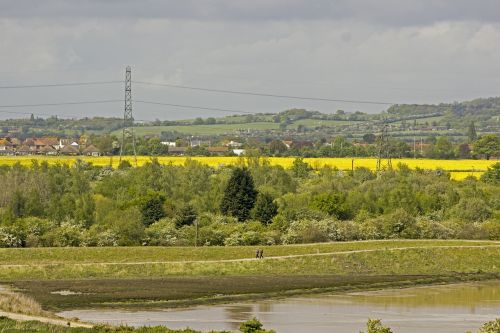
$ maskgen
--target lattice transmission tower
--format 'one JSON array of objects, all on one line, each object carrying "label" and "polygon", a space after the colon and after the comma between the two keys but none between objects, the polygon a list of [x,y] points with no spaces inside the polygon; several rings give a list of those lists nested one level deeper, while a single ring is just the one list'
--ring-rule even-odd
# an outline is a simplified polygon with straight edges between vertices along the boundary
[{"label": "lattice transmission tower", "polygon": [[383,170],[388,170],[392,169],[391,152],[388,130],[388,126],[384,119],[381,135],[380,135],[378,139],[378,153],[377,164],[376,168],[378,177],[380,176]]},{"label": "lattice transmission tower", "polygon": [[131,71],[131,67],[127,65],[125,75],[125,98],[124,113],[123,124],[122,141],[120,147],[120,161],[121,163],[125,147],[128,141],[131,140],[134,158],[135,164],[137,167],[136,142],[134,127],[134,120],[132,110],[132,88]]}]

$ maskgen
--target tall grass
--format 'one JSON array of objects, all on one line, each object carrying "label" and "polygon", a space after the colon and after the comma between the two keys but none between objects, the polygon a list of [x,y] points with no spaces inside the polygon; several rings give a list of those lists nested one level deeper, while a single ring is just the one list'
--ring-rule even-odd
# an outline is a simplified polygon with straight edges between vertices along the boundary
[{"label": "tall grass", "polygon": [[33,299],[27,296],[21,294],[8,291],[0,291],[0,310],[7,312],[19,313],[28,315],[41,316],[45,316],[49,314],[45,311],[43,311],[42,307]]}]

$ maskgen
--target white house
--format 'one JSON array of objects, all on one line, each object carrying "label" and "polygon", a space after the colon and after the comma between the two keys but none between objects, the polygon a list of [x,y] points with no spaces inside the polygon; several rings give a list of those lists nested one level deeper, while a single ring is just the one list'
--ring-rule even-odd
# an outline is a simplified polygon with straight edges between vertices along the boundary
[{"label": "white house", "polygon": [[245,149],[233,149],[232,151],[235,155],[240,156],[241,156],[245,154]]}]

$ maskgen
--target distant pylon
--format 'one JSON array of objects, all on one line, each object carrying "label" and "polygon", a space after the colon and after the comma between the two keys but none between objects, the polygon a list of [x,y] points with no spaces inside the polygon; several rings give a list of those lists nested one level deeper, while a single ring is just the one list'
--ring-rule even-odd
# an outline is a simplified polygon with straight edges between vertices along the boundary
[{"label": "distant pylon", "polygon": [[132,83],[131,76],[131,67],[127,65],[125,76],[125,98],[124,115],[123,122],[122,141],[120,147],[120,161],[121,163],[124,150],[125,146],[129,138],[131,138],[134,158],[135,164],[137,167],[136,144],[135,134],[134,127],[134,120],[132,110],[132,94],[131,87]]},{"label": "distant pylon", "polygon": [[[390,149],[390,145],[388,131],[388,126],[384,119],[383,125],[382,132],[379,138],[379,147],[377,163],[377,176],[380,177],[381,173],[385,168],[392,169],[392,165]],[[386,160],[385,166],[384,164],[384,160]]]}]

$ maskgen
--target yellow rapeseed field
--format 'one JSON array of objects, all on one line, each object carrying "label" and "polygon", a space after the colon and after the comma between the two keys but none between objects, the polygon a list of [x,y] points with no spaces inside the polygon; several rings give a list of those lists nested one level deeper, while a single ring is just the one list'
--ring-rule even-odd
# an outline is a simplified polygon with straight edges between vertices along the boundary
[{"label": "yellow rapeseed field", "polygon": [[[469,176],[479,177],[484,171],[498,161],[478,160],[443,160],[421,159],[393,159],[392,164],[396,169],[399,163],[404,164],[413,169],[418,168],[430,170],[442,169],[450,172],[452,179],[461,180]],[[12,165],[16,163],[26,166],[31,165],[33,160],[40,162],[46,161],[50,164],[72,164],[78,159],[86,161],[98,166],[110,166],[117,167],[120,158],[116,156],[110,157],[96,157],[48,156],[4,156],[0,158],[0,165]],[[321,168],[325,166],[335,167],[341,170],[349,170],[353,167],[365,167],[375,171],[377,160],[376,158],[305,158],[304,161],[308,163],[312,168],[317,169]],[[188,158],[213,167],[232,165],[242,162],[240,157],[189,157],[163,156],[158,158],[158,161],[163,164],[183,165]],[[290,168],[295,158],[291,157],[271,157],[267,159],[271,165],[280,165],[286,168]],[[139,166],[144,164],[151,160],[151,157],[145,156],[138,156],[137,160]],[[133,157],[128,156],[123,159],[130,161],[134,166],[134,161]]]}]

